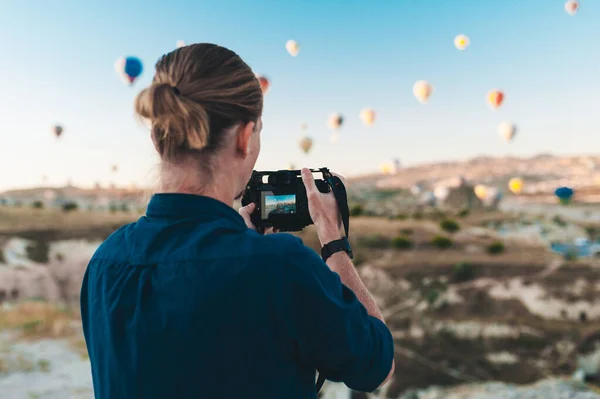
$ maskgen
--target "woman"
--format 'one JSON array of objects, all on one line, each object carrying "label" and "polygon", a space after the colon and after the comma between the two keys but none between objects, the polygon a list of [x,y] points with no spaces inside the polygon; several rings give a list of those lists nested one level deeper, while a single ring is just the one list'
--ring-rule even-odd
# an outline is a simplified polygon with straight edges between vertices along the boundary
[{"label": "woman", "polygon": [[[135,104],[138,115],[150,121],[152,139],[162,161],[161,192],[152,196],[145,216],[113,233],[97,250],[86,270],[80,298],[83,326],[91,364],[96,399],[172,398],[315,398],[315,370],[356,390],[373,391],[393,372],[393,341],[380,312],[356,273],[346,252],[338,252],[329,257],[326,263],[294,236],[283,233],[260,235],[250,221],[253,204],[234,212],[232,202],[243,194],[259,153],[263,99],[260,85],[251,69],[232,51],[209,43],[185,46],[163,56],[157,63],[153,83],[139,94]],[[319,192],[309,171],[303,170],[311,214],[322,245],[340,238],[337,206],[333,197]]]}]

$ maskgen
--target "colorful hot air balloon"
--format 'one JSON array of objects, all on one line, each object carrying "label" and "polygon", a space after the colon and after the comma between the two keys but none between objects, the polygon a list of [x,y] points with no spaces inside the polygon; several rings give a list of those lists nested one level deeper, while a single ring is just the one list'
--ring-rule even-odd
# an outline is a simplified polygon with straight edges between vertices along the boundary
[{"label": "colorful hot air balloon", "polygon": [[510,142],[514,137],[516,133],[516,127],[515,125],[508,122],[503,122],[499,124],[498,129],[498,133],[502,138],[508,142]]},{"label": "colorful hot air balloon", "polygon": [[508,183],[508,187],[511,192],[516,195],[520,194],[523,188],[523,180],[520,178],[511,178]]},{"label": "colorful hot air balloon", "polygon": [[266,95],[270,87],[270,82],[268,78],[264,76],[260,75],[256,75],[257,78],[259,82],[264,95]]},{"label": "colorful hot air balloon", "polygon": [[58,138],[59,138],[63,132],[63,130],[64,130],[62,126],[57,124],[57,125],[54,126],[52,130],[57,139]]},{"label": "colorful hot air balloon", "polygon": [[185,46],[185,42],[182,40],[178,40],[176,43],[176,47],[179,48],[183,47]]},{"label": "colorful hot air balloon", "polygon": [[122,57],[117,60],[115,64],[115,69],[117,73],[124,81],[130,85],[132,85],[137,78],[142,74],[143,69],[143,65],[141,61],[136,57],[129,56],[131,57]]},{"label": "colorful hot air balloon", "polygon": [[334,113],[329,116],[327,123],[327,127],[328,125],[329,129],[334,130],[334,131],[339,129],[343,123],[344,119],[342,115],[339,113]]},{"label": "colorful hot air balloon", "polygon": [[484,200],[487,198],[488,194],[488,188],[484,185],[479,184],[474,187],[474,192],[477,197],[478,198],[483,201]]},{"label": "colorful hot air balloon", "polygon": [[118,166],[116,165],[112,165],[112,166],[111,168],[112,172],[117,172],[118,170]]},{"label": "colorful hot air balloon", "polygon": [[460,50],[464,50],[469,46],[470,42],[469,38],[465,35],[464,34],[460,34],[455,37],[454,42],[455,47]]},{"label": "colorful hot air balloon", "polygon": [[574,189],[567,187],[560,187],[555,190],[555,195],[558,197],[561,204],[568,204],[570,201],[574,193]]},{"label": "colorful hot air balloon", "polygon": [[565,4],[564,6],[567,13],[572,16],[576,14],[579,8],[579,1],[575,0],[568,0]]},{"label": "colorful hot air balloon", "polygon": [[488,103],[492,109],[498,109],[501,105],[504,99],[504,93],[501,91],[496,89],[491,91],[487,93],[487,99]]},{"label": "colorful hot air balloon", "polygon": [[294,57],[298,55],[299,51],[299,45],[296,41],[292,40],[288,40],[286,43],[286,49],[290,55],[291,55]]},{"label": "colorful hot air balloon", "polygon": [[419,102],[423,104],[427,103],[428,100],[431,95],[433,89],[430,83],[424,80],[419,80],[414,84],[413,89],[413,93]]},{"label": "colorful hot air balloon", "polygon": [[370,108],[366,108],[360,111],[360,118],[363,122],[365,125],[370,126],[374,124],[375,118],[376,115],[374,110]]},{"label": "colorful hot air balloon", "polygon": [[310,137],[304,136],[299,142],[299,146],[305,154],[309,152],[312,147],[313,143],[313,141]]}]

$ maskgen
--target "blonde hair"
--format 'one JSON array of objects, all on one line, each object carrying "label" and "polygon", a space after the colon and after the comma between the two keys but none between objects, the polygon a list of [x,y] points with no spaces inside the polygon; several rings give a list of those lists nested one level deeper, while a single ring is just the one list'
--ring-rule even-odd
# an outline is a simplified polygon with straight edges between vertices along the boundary
[{"label": "blonde hair", "polygon": [[156,71],[152,84],[140,92],[135,101],[136,114],[150,122],[152,140],[162,160],[170,164],[175,164],[189,160],[190,156],[201,161],[204,166],[210,166],[210,157],[221,148],[227,136],[224,131],[238,123],[257,122],[262,113],[263,95],[259,82],[250,67],[234,51],[212,44],[202,43],[182,47],[162,56],[156,64]]}]

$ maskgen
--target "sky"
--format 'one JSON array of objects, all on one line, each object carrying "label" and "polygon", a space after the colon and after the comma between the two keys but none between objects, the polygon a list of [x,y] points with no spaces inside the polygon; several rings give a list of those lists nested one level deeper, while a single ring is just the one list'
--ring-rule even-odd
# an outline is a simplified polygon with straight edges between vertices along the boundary
[{"label": "sky", "polygon": [[[285,169],[287,165],[325,167],[347,176],[374,172],[382,162],[398,158],[406,165],[479,156],[530,156],[541,152],[561,154],[596,153],[600,147],[600,1],[580,0],[580,10],[574,17],[565,13],[563,0],[378,0],[313,0],[295,1],[265,0],[184,0],[154,1],[5,0],[0,2],[0,171],[0,189],[39,186],[47,175],[46,185],[62,186],[68,181],[80,186],[91,186],[95,183],[146,186],[155,183],[158,161],[147,130],[133,117],[134,96],[152,81],[153,65],[161,55],[175,49],[177,40],[217,43],[235,51],[258,73],[268,76],[272,85],[265,98],[261,151],[256,170]],[[132,55],[142,59],[145,70],[133,87],[125,86],[113,69],[118,57]],[[346,116],[337,144],[330,143],[326,119],[334,111]],[[433,85],[433,94],[425,106],[412,95],[412,85],[423,78]],[[504,120],[517,124],[518,132],[512,144],[505,143],[497,134],[497,125]],[[505,100],[500,110],[492,111],[486,103],[486,92],[496,88],[505,91]],[[307,156],[298,147],[303,122],[315,144]],[[374,126],[368,127],[360,122],[359,111],[370,106],[378,112]],[[472,41],[467,51],[458,51],[453,44],[454,36],[465,33]],[[294,58],[284,50],[288,38],[300,43],[300,54]],[[58,141],[50,129],[58,122],[66,129]],[[110,169],[114,163],[120,168],[115,174]]]}]

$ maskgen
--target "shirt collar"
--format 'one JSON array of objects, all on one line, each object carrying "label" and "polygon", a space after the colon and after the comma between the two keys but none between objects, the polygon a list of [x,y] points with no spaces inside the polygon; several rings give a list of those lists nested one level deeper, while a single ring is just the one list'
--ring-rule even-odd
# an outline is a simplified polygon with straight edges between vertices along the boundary
[{"label": "shirt collar", "polygon": [[199,195],[175,193],[161,193],[153,195],[148,205],[146,213],[147,217],[194,218],[215,220],[218,219],[225,219],[235,223],[242,227],[247,228],[244,219],[233,208],[220,201],[213,198]]}]

